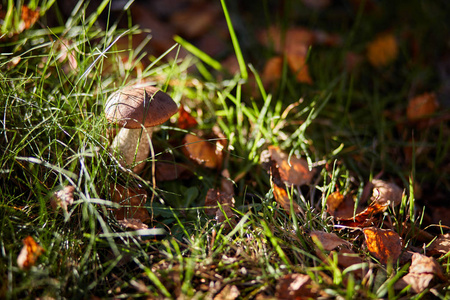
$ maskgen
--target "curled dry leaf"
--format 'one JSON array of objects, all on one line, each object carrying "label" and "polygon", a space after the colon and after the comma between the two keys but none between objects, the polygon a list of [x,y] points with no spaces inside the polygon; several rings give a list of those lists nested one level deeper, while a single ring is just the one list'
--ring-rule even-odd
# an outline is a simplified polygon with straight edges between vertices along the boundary
[{"label": "curled dry leaf", "polygon": [[388,207],[389,203],[382,203],[374,202],[366,208],[356,207],[356,214],[354,214],[355,206],[354,208],[355,203],[351,195],[344,196],[339,192],[334,192],[328,196],[327,201],[327,212],[337,220],[342,225],[349,227],[365,227],[372,226],[375,220],[374,216],[385,211]]},{"label": "curled dry leaf", "polygon": [[124,187],[118,184],[111,184],[111,200],[116,203],[118,203],[121,207],[114,210],[114,214],[117,220],[133,219],[137,219],[142,222],[146,222],[150,220],[150,216],[147,209],[145,208],[145,204],[147,201],[147,193],[145,190],[137,188],[130,188]]},{"label": "curled dry leaf", "polygon": [[208,141],[203,139],[196,135],[191,134],[187,134],[184,138],[183,143],[184,144],[183,151],[186,156],[199,164],[212,169],[217,168],[219,169],[222,165],[223,153],[222,155],[223,145],[219,140]]},{"label": "curled dry leaf", "polygon": [[435,93],[424,93],[413,98],[409,100],[407,110],[407,117],[409,121],[413,122],[423,120],[430,117],[434,113],[435,113],[438,107],[438,102]]},{"label": "curled dry leaf", "polygon": [[402,240],[399,235],[395,232],[391,230],[387,230],[374,227],[369,227],[363,229],[366,244],[369,251],[373,256],[380,260],[381,263],[386,264],[389,262],[393,263],[398,259],[401,253],[402,247]]},{"label": "curled dry leaf", "polygon": [[443,255],[450,252],[450,233],[447,233],[443,235],[439,235],[436,240],[433,241],[433,242],[428,249],[427,247],[427,252],[431,255]]},{"label": "curled dry leaf", "polygon": [[289,186],[292,185],[299,186],[310,183],[316,171],[309,169],[307,161],[294,155],[290,157],[277,146],[269,146],[267,151],[261,155],[263,166],[272,176],[275,183],[282,186],[282,182]]},{"label": "curled dry leaf", "polygon": [[394,206],[397,206],[401,204],[403,195],[403,190],[394,183],[387,182],[379,179],[375,179],[371,181],[373,185],[373,190],[372,194],[371,201],[384,205],[385,204],[389,205],[390,203]]},{"label": "curled dry leaf", "polygon": [[273,194],[276,201],[283,209],[289,213],[290,213],[291,209],[291,202],[294,213],[298,213],[297,214],[302,212],[302,210],[298,204],[292,200],[292,201],[287,192],[285,187],[281,187],[276,184],[272,182]]},{"label": "curled dry leaf", "polygon": [[371,65],[375,67],[383,67],[388,65],[396,59],[398,55],[398,47],[396,39],[394,35],[390,34],[382,34],[377,37],[367,45],[367,57]]},{"label": "curled dry leaf", "polygon": [[53,209],[55,210],[59,207],[61,207],[64,211],[68,212],[68,206],[72,205],[74,200],[74,196],[75,188],[74,186],[70,185],[66,186],[62,189],[55,192],[51,198],[50,203]]},{"label": "curled dry leaf", "polygon": [[316,245],[320,243],[320,244],[323,248],[325,251],[329,251],[333,250],[338,247],[344,245],[351,246],[351,243],[340,238],[335,234],[334,233],[330,233],[319,231],[313,231],[309,234]]},{"label": "curled dry leaf", "polygon": [[38,258],[45,250],[38,244],[35,241],[31,236],[27,236],[23,241],[24,246],[23,247],[17,258],[17,263],[20,269],[25,270],[29,269],[30,267],[35,265]]},{"label": "curled dry leaf", "polygon": [[409,273],[400,279],[395,285],[395,289],[402,289],[409,285],[410,285],[414,292],[419,293],[432,286],[434,280],[438,279],[442,281],[447,281],[447,280],[440,265],[436,261],[434,258],[423,255],[418,253],[414,253],[412,257],[412,261],[411,265],[409,269]]},{"label": "curled dry leaf", "polygon": [[288,274],[278,279],[276,286],[276,290],[275,295],[276,299],[303,299],[316,298],[319,294],[319,288],[317,284],[310,279],[309,275],[295,273],[293,274]]}]

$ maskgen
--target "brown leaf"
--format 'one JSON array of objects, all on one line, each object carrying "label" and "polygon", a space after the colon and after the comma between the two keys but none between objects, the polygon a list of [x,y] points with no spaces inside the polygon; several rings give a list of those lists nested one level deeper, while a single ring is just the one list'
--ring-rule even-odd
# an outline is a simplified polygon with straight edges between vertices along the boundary
[{"label": "brown leaf", "polygon": [[275,298],[280,299],[295,299],[297,300],[313,298],[317,297],[319,290],[317,284],[314,283],[308,275],[295,273],[293,274],[288,274],[278,279],[276,286]]},{"label": "brown leaf", "polygon": [[397,206],[401,204],[403,195],[403,190],[394,183],[387,182],[379,179],[372,180],[373,190],[372,194],[371,201],[383,205],[387,205],[392,204],[393,206]]},{"label": "brown leaf", "polygon": [[426,289],[426,288],[431,287],[432,281],[437,278],[442,281],[447,281],[447,280],[440,265],[436,261],[434,258],[423,255],[418,253],[414,253],[412,257],[412,261],[411,265],[409,269],[409,273],[396,283],[395,287],[400,290],[410,284],[412,288],[416,293],[420,293]]},{"label": "brown leaf", "polygon": [[207,4],[199,2],[199,4],[191,6],[187,9],[180,10],[177,12],[173,13],[170,19],[170,23],[174,25],[178,31],[180,31],[183,36],[190,39],[199,37],[205,34],[212,26],[217,17],[220,12],[220,8],[216,5],[212,3]]},{"label": "brown leaf", "polygon": [[266,61],[262,75],[262,79],[265,85],[267,86],[279,80],[281,77],[283,65],[283,58],[280,56],[276,56],[271,58]]},{"label": "brown leaf", "polygon": [[188,129],[194,127],[195,127],[199,124],[198,123],[194,117],[188,112],[185,109],[183,105],[180,105],[178,117],[178,127],[181,129]]},{"label": "brown leaf", "polygon": [[439,255],[439,254],[443,255],[449,252],[450,252],[450,233],[447,233],[443,235],[439,235],[436,240],[434,240],[432,244],[427,248],[427,252],[431,255]]},{"label": "brown leaf", "polygon": [[25,270],[29,269],[30,267],[35,265],[39,256],[45,251],[40,245],[36,243],[34,239],[30,236],[27,236],[23,241],[24,246],[23,247],[17,258],[17,263],[20,269]]},{"label": "brown leaf", "polygon": [[282,181],[288,185],[288,186],[293,185],[299,186],[310,183],[316,171],[309,169],[307,161],[294,155],[290,157],[277,146],[268,146],[268,155],[266,154],[261,156],[263,160],[267,159],[270,161],[263,161],[263,165],[274,178],[274,182],[280,185]]},{"label": "brown leaf", "polygon": [[316,244],[320,243],[325,251],[330,251],[342,245],[352,246],[350,245],[352,244],[338,237],[336,234],[332,233],[328,233],[320,231],[311,231],[310,235],[315,244]]},{"label": "brown leaf", "polygon": [[240,293],[238,288],[234,285],[226,285],[214,298],[214,300],[233,300],[239,297]]},{"label": "brown leaf", "polygon": [[[286,212],[290,213],[291,204],[291,200],[285,188],[281,187],[276,184],[272,182],[273,194],[275,199],[277,203],[281,205],[281,206]],[[302,211],[300,207],[297,203],[292,200],[292,205],[294,213],[299,213]]]},{"label": "brown leaf", "polygon": [[407,110],[407,117],[409,121],[414,122],[422,120],[429,118],[432,114],[436,112],[438,105],[437,99],[435,93],[424,93],[413,98],[409,100]]},{"label": "brown leaf", "polygon": [[[355,211],[355,203],[351,194],[344,196],[338,191],[331,193],[327,198],[327,212],[332,216],[339,220],[344,219],[344,220],[348,219],[352,219]],[[362,208],[358,207],[356,211],[357,214],[361,212]]]},{"label": "brown leaf", "polygon": [[208,141],[203,139],[198,136],[192,134],[188,134],[184,137],[183,144],[184,144],[183,151],[186,156],[199,164],[212,169],[216,168],[220,168],[222,164],[221,155],[222,149],[223,149],[221,144],[217,142],[213,141]]},{"label": "brown leaf", "polygon": [[74,200],[74,195],[75,187],[70,185],[64,187],[64,188],[60,190],[55,192],[51,198],[50,203],[53,209],[55,210],[59,207],[61,207],[64,211],[68,212],[68,206],[72,205]]},{"label": "brown leaf", "polygon": [[399,235],[395,232],[391,230],[386,230],[374,227],[371,227],[363,229],[366,244],[369,251],[373,256],[379,259],[381,263],[386,264],[389,262],[393,263],[397,260],[401,253],[402,247],[402,240]]},{"label": "brown leaf", "polygon": [[174,163],[161,161],[157,161],[156,164],[156,170],[155,174],[156,176],[156,180],[160,182],[163,181],[170,181],[182,178],[184,179],[192,176],[192,172],[189,169],[189,167],[183,164],[172,162]]},{"label": "brown leaf", "polygon": [[[229,194],[220,190],[214,189],[209,189],[206,196],[205,201],[205,213],[210,216],[216,216],[216,220],[219,222],[224,222],[227,218],[230,219],[236,216],[231,208],[234,207],[235,201],[232,194]],[[222,209],[221,211],[220,206]]]},{"label": "brown leaf", "polygon": [[375,220],[374,216],[379,213],[383,212],[388,208],[387,204],[372,203],[372,204],[361,212],[356,214],[354,217],[344,218],[337,218],[340,224],[349,227],[363,227],[372,226]]},{"label": "brown leaf", "polygon": [[367,45],[367,57],[371,65],[375,67],[385,67],[396,59],[398,55],[398,47],[396,39],[394,35],[390,34],[382,34],[377,37]]},{"label": "brown leaf", "polygon": [[306,62],[308,50],[307,46],[303,44],[299,44],[294,47],[286,54],[287,58],[288,65],[293,73],[296,75],[296,81],[303,83],[312,84],[313,82],[309,74],[308,66]]},{"label": "brown leaf", "polygon": [[111,200],[116,203],[120,204],[120,208],[114,210],[114,214],[117,220],[133,219],[137,219],[142,222],[146,222],[150,220],[150,216],[147,209],[145,208],[145,204],[147,201],[147,193],[145,190],[137,188],[130,188],[124,187],[118,184],[111,184]]}]

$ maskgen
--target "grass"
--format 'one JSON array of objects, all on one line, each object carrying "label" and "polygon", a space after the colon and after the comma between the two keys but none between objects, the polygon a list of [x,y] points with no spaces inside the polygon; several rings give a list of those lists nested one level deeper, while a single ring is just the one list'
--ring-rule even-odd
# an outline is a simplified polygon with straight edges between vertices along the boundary
[{"label": "grass", "polygon": [[[253,52],[252,43],[240,44],[239,33],[240,16],[221,0],[240,72],[228,76],[220,62],[180,37],[175,37],[176,44],[159,58],[140,53],[148,39],[133,50],[131,38],[142,30],[132,26],[122,30],[118,20],[107,19],[107,30],[98,27],[98,18],[111,7],[107,0],[90,16],[85,15],[85,4],[81,1],[63,27],[34,26],[19,33],[10,0],[0,39],[1,96],[0,162],[0,298],[132,298],[137,297],[211,299],[227,286],[236,286],[242,299],[274,296],[283,276],[294,273],[307,274],[318,287],[332,297],[373,299],[410,297],[419,300],[426,295],[394,290],[394,284],[407,270],[407,265],[384,265],[371,258],[360,234],[351,230],[336,231],[331,217],[326,214],[326,197],[336,190],[361,196],[365,183],[382,171],[384,178],[397,182],[407,192],[399,212],[385,213],[399,224],[415,221],[418,227],[423,217],[414,209],[428,203],[416,198],[415,183],[425,193],[448,194],[450,183],[448,175],[448,123],[411,131],[397,131],[398,126],[405,126],[405,116],[391,117],[395,113],[405,111],[411,87],[420,83],[420,90],[437,89],[436,76],[425,62],[445,47],[439,35],[449,34],[449,26],[442,26],[445,16],[438,4],[413,1],[403,22],[392,24],[398,31],[414,20],[419,46],[423,40],[437,46],[435,51],[422,46],[417,57],[410,57],[405,44],[396,64],[379,70],[364,63],[357,71],[343,71],[343,59],[349,50],[362,52],[367,42],[380,30],[384,19],[359,11],[353,14],[333,9],[308,14],[294,1],[285,1],[285,17],[268,15],[270,1],[265,1],[255,12],[262,12],[269,25],[278,22],[287,30],[291,19],[302,17],[312,27],[329,29],[329,20],[346,17],[338,29],[345,40],[344,46],[332,48],[317,46],[309,50],[308,62],[314,81],[313,86],[297,83],[285,64],[278,86],[267,88],[261,80],[261,57],[270,58],[271,49]],[[208,189],[219,187],[223,178],[218,171],[196,166],[182,152],[180,142],[188,130],[178,128],[176,122],[170,121],[152,136],[156,161],[168,160],[188,165],[195,176],[158,183],[155,190],[150,166],[139,177],[123,171],[109,151],[107,131],[109,127],[103,115],[104,104],[108,95],[123,85],[137,83],[142,78],[149,79],[169,93],[177,103],[189,107],[203,133],[210,134],[217,125],[228,142],[223,163],[233,181],[236,202],[235,217],[218,222],[205,214],[205,199]],[[275,201],[270,177],[260,163],[261,153],[270,145],[279,145],[289,153],[303,157],[318,171],[312,184],[290,191],[290,198],[302,208],[303,216],[284,211]],[[111,211],[118,206],[111,199],[110,186],[114,183],[140,187],[156,197],[145,205],[153,215],[150,234],[122,230]],[[336,233],[353,244],[353,248],[369,267],[368,275],[363,279],[353,276],[352,267],[344,268],[337,266],[337,256],[322,260],[308,234],[315,230]],[[46,250],[29,270],[20,270],[16,261],[26,236],[31,236]],[[75,186],[75,201],[67,213],[50,207],[51,194],[67,185]],[[191,54],[184,58],[167,59],[167,53],[177,53],[184,46]],[[443,300],[449,294],[448,287],[432,292]],[[414,236],[404,236],[404,243],[421,247]],[[54,2],[40,3],[43,19]],[[403,11],[403,5],[395,4],[388,12]],[[436,118],[448,115],[448,108],[436,113]],[[119,38],[129,39],[125,48],[118,42]],[[403,153],[413,148],[411,160]],[[448,260],[442,262],[448,275]],[[131,24],[131,13],[126,13],[127,22]],[[122,61],[123,54],[134,60]],[[435,30],[438,37],[426,34]]]}]

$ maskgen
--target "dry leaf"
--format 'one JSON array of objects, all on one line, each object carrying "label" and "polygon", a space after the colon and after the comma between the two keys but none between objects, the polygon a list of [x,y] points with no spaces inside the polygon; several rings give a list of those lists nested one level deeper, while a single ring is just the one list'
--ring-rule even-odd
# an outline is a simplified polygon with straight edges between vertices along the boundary
[{"label": "dry leaf", "polygon": [[70,185],[66,186],[61,190],[55,192],[51,198],[50,203],[53,209],[55,210],[59,207],[61,207],[64,211],[68,212],[68,206],[72,205],[74,200],[74,195],[75,187]]},{"label": "dry leaf", "polygon": [[440,265],[436,261],[435,259],[418,253],[414,253],[412,257],[412,261],[411,265],[409,269],[409,273],[399,280],[395,285],[395,289],[402,289],[409,284],[416,293],[420,293],[431,286],[433,281],[437,278],[442,281],[447,281],[447,280]]},{"label": "dry leaf", "polygon": [[307,161],[294,155],[290,157],[277,146],[269,146],[268,151],[261,155],[263,166],[273,177],[275,183],[281,186],[283,182],[289,186],[292,185],[299,186],[310,183],[316,171],[309,169]]},{"label": "dry leaf", "polygon": [[372,194],[371,201],[378,203],[382,205],[391,203],[393,206],[397,206],[401,204],[403,195],[403,190],[394,183],[390,183],[379,179],[372,180],[373,190]]},{"label": "dry leaf", "polygon": [[447,233],[443,235],[439,235],[436,240],[434,240],[432,244],[427,248],[427,252],[431,255],[437,255],[441,254],[442,255],[447,254],[450,250],[450,233]]},{"label": "dry leaf", "polygon": [[279,299],[283,299],[287,300],[294,299],[301,300],[299,299],[304,299],[317,298],[319,290],[317,285],[312,281],[309,275],[295,273],[293,274],[288,274],[278,279],[276,286],[275,298]]},{"label": "dry leaf", "polygon": [[398,47],[396,39],[392,34],[382,34],[368,44],[367,49],[367,57],[371,65],[375,67],[382,67],[386,66],[392,62],[397,58],[398,54]]},{"label": "dry leaf", "polygon": [[123,227],[127,229],[135,230],[148,229],[148,226],[145,224],[139,219],[121,219],[123,220],[118,220],[118,223]]},{"label": "dry leaf", "polygon": [[31,236],[27,236],[23,241],[24,246],[23,247],[17,258],[17,263],[20,269],[25,270],[29,269],[30,267],[35,265],[38,258],[45,250],[38,244],[35,241]]},{"label": "dry leaf", "polygon": [[191,5],[189,9],[182,9],[177,12],[173,13],[170,19],[170,23],[174,25],[179,32],[185,37],[189,39],[196,38],[201,36],[205,34],[212,26],[217,17],[220,12],[219,6],[212,4],[206,4],[199,2],[199,5]]},{"label": "dry leaf", "polygon": [[409,100],[407,110],[407,116],[408,120],[413,122],[422,120],[430,117],[437,110],[438,106],[437,98],[435,93],[424,93],[413,98]]},{"label": "dry leaf", "polygon": [[31,27],[35,24],[39,17],[39,9],[33,10],[28,7],[29,6],[23,5],[22,4],[21,13],[21,22],[19,26],[19,32],[21,32]]},{"label": "dry leaf", "polygon": [[234,285],[226,285],[214,298],[214,300],[233,300],[239,297],[240,293],[238,288]]},{"label": "dry leaf", "polygon": [[275,56],[266,61],[262,76],[262,79],[266,87],[267,86],[278,81],[281,77],[283,65],[283,58],[280,56]]},{"label": "dry leaf", "polygon": [[373,203],[362,211],[358,213],[353,217],[343,218],[337,218],[340,224],[349,227],[365,227],[372,226],[375,221],[375,215],[384,212],[388,208],[388,204]]},{"label": "dry leaf", "polygon": [[222,159],[221,155],[223,147],[218,141],[208,141],[203,139],[198,136],[190,134],[187,134],[184,138],[183,143],[184,145],[183,150],[184,154],[192,160],[203,166],[210,168],[220,168],[222,164]]},{"label": "dry leaf", "polygon": [[[352,219],[355,211],[355,203],[351,194],[344,196],[338,191],[331,193],[327,198],[327,212],[332,216],[339,220],[342,219]],[[360,213],[363,210],[359,206],[356,211],[356,214]]]},{"label": "dry leaf", "polygon": [[157,161],[156,164],[156,171],[155,173],[157,182],[158,181],[170,181],[182,178],[183,180],[192,176],[192,172],[189,169],[189,167],[183,164],[172,162]]},{"label": "dry leaf", "polygon": [[[290,213],[291,209],[291,200],[285,188],[281,187],[276,184],[272,182],[273,194],[275,199],[277,203],[281,205],[281,206],[286,212]],[[292,200],[292,205],[294,213],[299,213],[302,211],[300,207],[297,203]]]},{"label": "dry leaf", "polygon": [[316,244],[320,243],[325,251],[330,251],[342,245],[352,246],[350,245],[352,244],[338,237],[336,234],[332,233],[328,233],[320,231],[311,231],[310,235],[315,244]]},{"label": "dry leaf", "polygon": [[133,219],[137,219],[143,222],[146,222],[150,220],[150,216],[147,209],[145,207],[147,200],[147,193],[145,190],[137,188],[127,188],[122,186],[118,184],[111,184],[111,200],[116,203],[120,204],[120,208],[114,210],[114,214],[117,220]]},{"label": "dry leaf", "polygon": [[227,219],[232,219],[235,215],[231,208],[234,207],[235,201],[232,194],[227,193],[216,189],[209,189],[206,196],[205,201],[205,213],[210,216],[215,216],[218,222],[223,222]]},{"label": "dry leaf", "polygon": [[295,75],[297,81],[303,83],[312,84],[313,82],[309,74],[308,66],[306,61],[307,57],[308,50],[307,46],[303,44],[299,44],[294,47],[286,54],[287,58],[288,65],[290,69]]},{"label": "dry leaf", "polygon": [[386,230],[374,227],[364,228],[363,230],[365,237],[365,241],[368,249],[371,254],[378,259],[382,264],[386,264],[389,262],[393,263],[397,260],[401,253],[402,247],[402,241],[399,235],[395,232],[391,230]]},{"label": "dry leaf", "polygon": [[194,117],[187,111],[185,109],[183,105],[180,105],[178,117],[178,127],[181,129],[188,129],[190,128],[195,127],[199,124],[198,123]]}]

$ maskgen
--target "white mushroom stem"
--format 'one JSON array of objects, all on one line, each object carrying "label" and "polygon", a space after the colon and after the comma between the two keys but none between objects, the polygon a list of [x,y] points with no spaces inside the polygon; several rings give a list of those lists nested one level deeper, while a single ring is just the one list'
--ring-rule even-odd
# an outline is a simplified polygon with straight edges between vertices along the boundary
[{"label": "white mushroom stem", "polygon": [[136,162],[140,162],[132,168],[133,172],[137,174],[141,172],[145,165],[145,159],[148,158],[150,151],[150,139],[152,132],[151,128],[141,129],[132,129],[122,128],[118,133],[114,139],[110,148],[114,151],[118,151],[121,157],[119,161],[121,165],[125,167],[129,167]]}]

